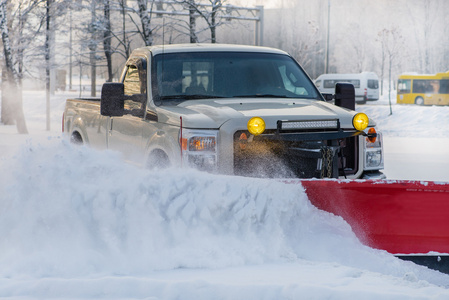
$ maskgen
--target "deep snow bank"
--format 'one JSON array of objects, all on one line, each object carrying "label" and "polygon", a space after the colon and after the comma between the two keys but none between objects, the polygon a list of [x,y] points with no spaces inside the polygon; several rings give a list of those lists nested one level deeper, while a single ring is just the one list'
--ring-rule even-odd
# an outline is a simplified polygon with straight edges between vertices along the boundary
[{"label": "deep snow bank", "polygon": [[392,112],[391,116],[389,106],[380,105],[376,105],[377,103],[372,103],[368,102],[368,104],[357,106],[356,110],[364,112],[377,123],[378,130],[381,130],[385,136],[392,137],[405,137],[409,138],[422,137],[440,139],[444,139],[449,138],[449,131],[445,129],[449,126],[449,106],[428,106],[406,105],[393,105]]},{"label": "deep snow bank", "polygon": [[159,270],[184,269],[211,269],[268,263],[285,263],[308,260],[335,263],[401,277],[411,272],[417,278],[440,284],[445,277],[407,262],[403,262],[384,252],[371,249],[360,244],[347,224],[340,218],[319,210],[311,205],[300,185],[286,184],[272,180],[212,175],[190,170],[170,170],[155,172],[139,169],[122,162],[118,154],[108,151],[100,152],[84,147],[77,147],[56,138],[43,145],[27,144],[11,159],[0,161],[0,277],[54,277],[73,277],[91,274],[115,275],[146,274]]}]

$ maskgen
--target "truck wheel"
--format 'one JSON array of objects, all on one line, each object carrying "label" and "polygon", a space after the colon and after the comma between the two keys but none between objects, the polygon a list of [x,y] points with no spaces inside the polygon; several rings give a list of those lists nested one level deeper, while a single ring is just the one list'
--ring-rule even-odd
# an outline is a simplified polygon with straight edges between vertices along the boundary
[{"label": "truck wheel", "polygon": [[415,102],[415,104],[420,105],[424,105],[424,100],[421,96],[417,96],[419,97],[416,97]]},{"label": "truck wheel", "polygon": [[73,132],[71,136],[70,141],[72,144],[81,145],[83,144],[83,141],[81,135],[77,132]]},{"label": "truck wheel", "polygon": [[167,155],[164,151],[160,150],[154,150],[150,155],[148,159],[146,164],[146,168],[151,170],[154,169],[165,169],[169,167],[170,163],[169,159]]}]

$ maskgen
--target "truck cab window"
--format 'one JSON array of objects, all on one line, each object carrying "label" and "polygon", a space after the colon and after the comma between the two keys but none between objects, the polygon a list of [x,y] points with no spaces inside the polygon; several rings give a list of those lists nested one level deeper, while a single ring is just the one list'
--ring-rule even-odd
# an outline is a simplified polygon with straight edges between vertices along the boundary
[{"label": "truck cab window", "polygon": [[182,92],[186,94],[205,94],[208,90],[209,92],[212,87],[208,84],[213,82],[213,79],[209,79],[212,75],[213,66],[213,62],[207,61],[201,61],[195,62],[184,62],[182,66],[182,72],[183,76],[182,83]]},{"label": "truck cab window", "polygon": [[160,103],[176,103],[180,101],[188,100],[214,98],[259,97],[290,98],[301,98],[322,100],[316,88],[303,71],[292,58],[284,55],[261,53],[231,52],[190,52],[192,53],[173,54],[169,53],[156,55],[152,64],[155,76],[152,76],[152,84],[154,100]]},{"label": "truck cab window", "polygon": [[127,97],[125,101],[125,110],[129,110],[131,114],[138,115],[138,116],[142,115],[146,105],[147,93],[147,79],[146,68],[140,64],[134,65],[129,65],[123,82],[124,84],[124,90]]}]

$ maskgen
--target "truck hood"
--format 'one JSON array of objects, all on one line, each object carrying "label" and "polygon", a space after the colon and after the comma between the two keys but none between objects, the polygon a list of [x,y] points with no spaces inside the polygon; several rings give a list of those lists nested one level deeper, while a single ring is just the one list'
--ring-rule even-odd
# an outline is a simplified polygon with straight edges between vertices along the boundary
[{"label": "truck hood", "polygon": [[[171,106],[159,106],[157,110],[158,117],[160,122],[176,125],[180,125],[180,117],[182,117],[183,127],[187,128],[208,129],[218,129],[225,123],[231,120],[235,121],[244,119],[245,123],[252,117],[258,116],[264,119],[266,124],[266,129],[275,129],[278,120],[308,120],[331,119],[339,119],[342,128],[353,128],[352,123],[352,119],[356,112],[342,108],[336,106],[323,101],[302,99],[256,98],[235,99],[202,100],[197,100],[185,101],[177,105]],[[373,123],[370,119],[370,125]]]}]

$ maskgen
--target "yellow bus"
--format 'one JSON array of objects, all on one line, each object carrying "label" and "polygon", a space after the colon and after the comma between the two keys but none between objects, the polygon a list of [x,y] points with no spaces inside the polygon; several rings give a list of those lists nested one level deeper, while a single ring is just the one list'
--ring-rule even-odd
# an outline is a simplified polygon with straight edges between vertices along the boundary
[{"label": "yellow bus", "polygon": [[438,73],[434,75],[408,75],[404,74],[399,76],[397,87],[397,104],[438,105],[449,105],[449,71],[442,73]]}]

